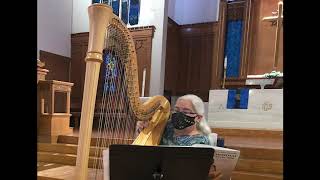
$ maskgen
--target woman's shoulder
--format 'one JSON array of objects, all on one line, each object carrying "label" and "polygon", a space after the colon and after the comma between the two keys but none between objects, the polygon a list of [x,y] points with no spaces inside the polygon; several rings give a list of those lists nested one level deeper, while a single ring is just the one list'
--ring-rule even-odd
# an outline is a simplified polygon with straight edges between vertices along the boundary
[{"label": "woman's shoulder", "polygon": [[169,141],[172,141],[174,132],[174,128],[171,122],[169,121],[168,121],[165,128],[164,133],[163,131],[161,143],[162,144],[166,145],[169,144]]},{"label": "woman's shoulder", "polygon": [[198,135],[194,135],[192,139],[193,141],[192,145],[193,144],[208,144],[209,146],[210,142],[209,144],[209,139],[207,135],[197,134]]},{"label": "woman's shoulder", "polygon": [[195,144],[205,144],[209,145],[209,140],[207,136],[199,134],[195,135],[182,136],[178,137],[178,142],[180,145],[191,146]]}]

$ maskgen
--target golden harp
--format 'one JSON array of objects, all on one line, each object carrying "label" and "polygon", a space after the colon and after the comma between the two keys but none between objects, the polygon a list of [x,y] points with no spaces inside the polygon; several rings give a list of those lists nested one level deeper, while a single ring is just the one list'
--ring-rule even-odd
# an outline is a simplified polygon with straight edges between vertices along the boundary
[{"label": "golden harp", "polygon": [[[111,144],[118,144],[131,143],[133,142],[129,140],[134,138],[135,120],[144,121],[149,121],[149,126],[140,133],[132,144],[141,145],[158,145],[160,141],[163,131],[170,114],[170,104],[166,98],[162,96],[155,96],[143,103],[139,100],[139,92],[137,68],[137,60],[134,43],[129,31],[119,18],[113,14],[112,8],[104,4],[93,4],[88,8],[89,16],[89,38],[87,55],[85,59],[86,63],[85,81],[81,114],[79,137],[75,175],[75,180],[84,180],[88,179],[88,169],[90,144],[95,107],[100,68],[103,61],[103,54],[107,54],[116,61],[112,65],[117,68],[117,77],[109,79],[105,79],[105,83],[109,81],[118,88],[113,92],[104,92],[101,103],[102,105],[100,116],[100,120],[99,131],[112,140],[107,143],[104,139],[98,146],[106,147]],[[97,169],[102,168],[101,163]]]}]

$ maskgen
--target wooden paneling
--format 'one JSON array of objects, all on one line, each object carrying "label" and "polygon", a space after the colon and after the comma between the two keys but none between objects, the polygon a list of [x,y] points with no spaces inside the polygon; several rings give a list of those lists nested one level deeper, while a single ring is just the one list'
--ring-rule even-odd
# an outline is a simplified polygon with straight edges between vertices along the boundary
[{"label": "wooden paneling", "polygon": [[138,65],[138,70],[139,90],[141,96],[142,91],[143,71],[145,68],[146,72],[145,83],[144,96],[149,96],[150,79],[151,65],[151,56],[152,44],[152,40],[154,33],[155,27],[153,26],[146,26],[148,27],[129,28],[135,43],[136,53],[137,53]]},{"label": "wooden paneling", "polygon": [[223,76],[224,70],[223,72],[224,58],[224,52],[226,27],[227,18],[226,17],[227,9],[227,5],[226,1],[222,0],[220,1],[219,10],[219,19],[217,24],[216,37],[214,40],[214,46],[213,51],[215,51],[212,58],[212,63],[211,80],[210,89],[220,89],[222,86]]},{"label": "wooden paneling", "polygon": [[[249,65],[249,70],[248,74],[262,74],[270,72],[273,70],[274,57],[276,32],[276,26],[271,26],[271,22],[266,21],[262,21],[263,17],[272,16],[272,12],[277,11],[278,5],[277,6],[278,0],[253,0],[252,3],[252,29],[251,40],[252,42],[250,48],[250,56],[251,54]],[[276,71],[283,71],[283,40],[282,36],[283,32],[282,29],[280,33],[279,57]]]},{"label": "wooden paneling", "polygon": [[166,92],[164,93],[169,93],[169,95],[174,95],[176,94],[176,90],[177,78],[178,78],[176,69],[180,67],[180,64],[178,64],[178,60],[180,59],[180,49],[181,39],[179,25],[169,18],[168,17],[167,32],[166,52],[165,71],[165,75],[164,88]]},{"label": "wooden paneling", "polygon": [[208,101],[208,93],[210,89],[211,78],[212,70],[212,57],[215,52],[213,47],[214,43],[215,34],[217,30],[217,23],[206,23],[187,25],[180,26],[170,19],[168,21],[166,57],[165,90],[171,92],[171,95],[182,95],[190,93],[200,96],[204,101]]},{"label": "wooden paneling", "polygon": [[248,69],[249,65],[248,66],[249,56],[249,48],[251,44],[250,37],[252,28],[250,28],[250,26],[252,19],[252,0],[247,0],[244,4],[243,13],[243,17],[244,21],[243,26],[243,33],[242,37],[243,41],[242,42],[241,57],[240,70],[240,74],[239,78],[243,78],[241,79],[247,78],[248,73]]},{"label": "wooden paneling", "polygon": [[[242,30],[242,35],[240,54],[239,75],[240,76],[235,79],[242,79],[247,77],[247,67],[248,69],[247,62],[247,53],[249,29],[250,13],[249,14],[250,9],[249,4],[250,6],[250,0],[246,0],[248,1],[242,1],[238,3],[227,3],[227,11],[225,15],[226,15],[228,20],[241,20],[243,21]],[[225,81],[228,82],[228,80]]]},{"label": "wooden paneling", "polygon": [[70,82],[69,75],[70,62],[71,58],[48,52],[40,50],[40,60],[45,63],[45,68],[49,70],[49,72],[46,76],[46,79],[49,80],[57,80],[61,81]]},{"label": "wooden paneling", "polygon": [[[266,21],[262,21],[263,17],[272,16],[272,12],[276,12],[278,0],[247,0],[242,3],[233,3],[227,4],[225,0],[221,0],[220,3],[219,18],[217,34],[215,41],[214,49],[218,52],[214,54],[213,61],[213,68],[217,68],[216,73],[212,73],[211,82],[211,89],[220,89],[223,81],[223,71],[224,51],[226,31],[226,19],[243,19],[243,28],[242,41],[240,65],[240,76],[237,78],[226,78],[225,88],[244,87],[247,75],[256,74],[262,74],[271,72],[273,69],[275,46],[276,26],[271,26],[271,22]],[[282,28],[280,34],[280,40],[279,55],[277,67],[275,70],[279,71],[283,71],[283,43]]]},{"label": "wooden paneling", "polygon": [[[40,50],[40,60],[45,63],[45,69],[49,70],[49,71],[46,75],[45,79],[48,80],[55,80],[67,82],[70,82],[70,74],[69,76],[70,70],[70,64],[71,58],[52,53]],[[56,96],[55,103],[56,101],[55,107],[60,111],[65,109],[66,100],[67,99],[62,96]]]},{"label": "wooden paneling", "polygon": [[179,60],[180,67],[181,68],[178,74],[179,75],[177,91],[185,94],[190,93],[195,94],[201,97],[204,101],[208,101],[208,94],[210,87],[210,79],[211,69],[212,57],[214,52],[212,51],[213,47],[213,43],[214,35],[213,29],[214,23],[207,24],[203,24],[194,26],[181,26],[182,40],[181,57]]},{"label": "wooden paneling", "polygon": [[[222,87],[223,75],[224,51],[226,32],[226,25],[227,19],[243,19],[243,33],[240,64],[240,76],[237,78],[232,78],[226,79],[226,87],[231,88],[245,86],[245,81],[248,74],[262,74],[272,71],[273,62],[275,37],[275,30],[276,26],[271,26],[271,22],[262,22],[263,16],[271,16],[273,11],[277,10],[277,0],[267,1],[269,0],[247,0],[242,3],[227,4],[226,0],[220,0],[219,21],[214,23],[206,23],[180,26],[169,18],[168,22],[166,55],[165,92],[173,96],[177,96],[189,93],[198,94],[204,101],[208,100],[208,91],[211,89],[219,89]],[[277,70],[283,71],[282,38],[282,34],[280,37],[280,48],[279,61]]]},{"label": "wooden paneling", "polygon": [[84,60],[86,55],[88,43],[88,33],[79,33],[77,34],[72,34],[71,37],[71,74],[71,80],[74,84],[73,89],[73,91],[71,95],[71,106],[73,112],[73,109],[79,109],[81,108],[83,92],[84,83],[85,69],[85,62]]},{"label": "wooden paneling", "polygon": [[283,131],[275,130],[271,130],[253,129],[243,129],[225,128],[212,128],[212,132],[214,132],[220,135],[221,136],[235,136],[252,137],[256,137],[271,138],[275,138],[282,139],[283,137]]}]

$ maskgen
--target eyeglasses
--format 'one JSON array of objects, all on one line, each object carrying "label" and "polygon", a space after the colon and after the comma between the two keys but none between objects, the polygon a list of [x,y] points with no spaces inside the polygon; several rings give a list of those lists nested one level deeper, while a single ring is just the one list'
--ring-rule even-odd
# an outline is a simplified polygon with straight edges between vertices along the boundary
[{"label": "eyeglasses", "polygon": [[175,113],[176,113],[180,112],[188,116],[190,116],[194,117],[194,115],[198,115],[198,114],[191,111],[185,111],[187,110],[181,111],[180,111],[176,109],[175,109],[170,112]]}]

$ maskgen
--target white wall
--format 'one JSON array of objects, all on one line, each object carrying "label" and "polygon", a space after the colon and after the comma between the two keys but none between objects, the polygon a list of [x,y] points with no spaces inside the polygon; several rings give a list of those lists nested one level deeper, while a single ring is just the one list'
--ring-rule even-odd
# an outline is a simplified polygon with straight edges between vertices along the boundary
[{"label": "white wall", "polygon": [[72,0],[37,0],[37,49],[38,53],[37,58],[39,58],[39,51],[42,50],[50,52],[67,57],[71,57],[70,53],[71,49],[71,39],[70,39],[72,19]]},{"label": "white wall", "polygon": [[[167,35],[167,17],[168,0],[141,0],[139,23],[138,25],[130,26],[127,27],[149,26],[151,25],[155,26],[155,31],[153,40],[152,44],[151,67],[149,96],[159,95],[163,95],[164,86],[165,64],[166,37]],[[74,0],[73,5],[73,14],[72,33],[89,32],[89,21],[87,9],[90,4],[91,4],[91,0]]]},{"label": "white wall", "polygon": [[220,0],[169,0],[169,17],[179,24],[180,25],[191,24],[209,22],[213,22],[218,21],[219,7]]},{"label": "white wall", "polygon": [[151,68],[149,96],[159,95],[163,95],[164,88],[165,66],[166,45],[167,31],[168,7],[168,0],[141,0],[141,6],[139,20],[139,25],[129,26],[127,27],[148,26],[152,25],[156,27],[155,28],[154,37],[152,43]]},{"label": "white wall", "polygon": [[89,31],[89,26],[88,7],[92,4],[92,0],[73,0],[73,6],[72,25],[72,34],[76,33],[87,32]]}]

